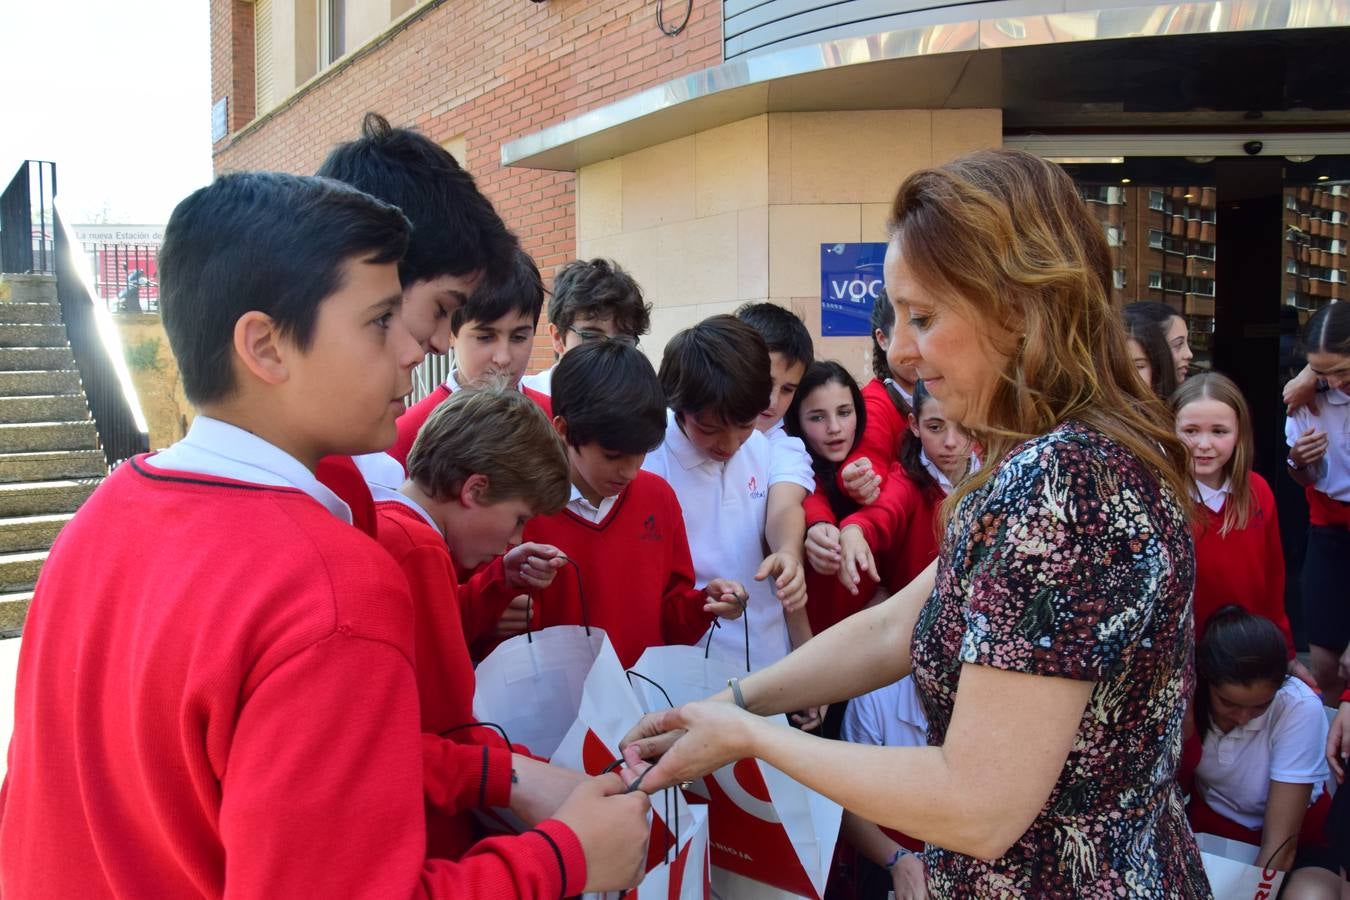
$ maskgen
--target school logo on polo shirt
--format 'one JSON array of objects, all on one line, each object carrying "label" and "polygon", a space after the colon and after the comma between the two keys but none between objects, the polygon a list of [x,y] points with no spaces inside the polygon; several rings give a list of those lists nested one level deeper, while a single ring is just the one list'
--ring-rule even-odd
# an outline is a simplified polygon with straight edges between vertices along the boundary
[{"label": "school logo on polo shirt", "polygon": [[645,541],[660,541],[663,537],[658,529],[656,519],[654,514],[647,517],[644,521],[641,536],[640,534],[639,539]]},{"label": "school logo on polo shirt", "polygon": [[759,489],[756,477],[752,475],[749,479],[747,487],[749,495],[751,499],[760,499],[765,497],[765,490]]}]

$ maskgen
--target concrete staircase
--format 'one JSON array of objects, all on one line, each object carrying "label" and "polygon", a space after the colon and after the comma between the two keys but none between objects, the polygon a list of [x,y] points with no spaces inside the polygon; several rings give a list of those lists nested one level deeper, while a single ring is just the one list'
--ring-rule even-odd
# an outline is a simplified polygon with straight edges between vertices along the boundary
[{"label": "concrete staircase", "polygon": [[62,324],[54,277],[38,275],[5,275],[0,288],[0,639],[20,633],[35,582],[55,536],[108,472],[94,424],[90,417],[76,365]]}]

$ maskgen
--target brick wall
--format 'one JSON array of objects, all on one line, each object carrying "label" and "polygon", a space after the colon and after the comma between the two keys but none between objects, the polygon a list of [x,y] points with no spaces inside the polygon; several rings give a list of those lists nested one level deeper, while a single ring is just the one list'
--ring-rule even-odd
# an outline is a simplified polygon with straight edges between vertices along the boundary
[{"label": "brick wall", "polygon": [[[253,115],[251,6],[241,0],[212,0],[212,101],[229,93],[232,134],[213,148],[216,172],[253,169],[313,172],[334,143],[355,137],[363,112],[380,111],[395,125],[413,125],[438,142],[463,135],[467,152],[464,163],[539,264],[547,284],[555,267],[575,256],[574,174],[500,167],[500,144],[678,76],[721,62],[720,1],[695,0],[687,29],[671,38],[658,31],[653,0],[429,0],[415,17],[318,77],[249,128],[241,115]],[[537,340],[532,368],[552,363],[546,340]],[[678,22],[686,7],[678,0],[666,3],[666,22]]]}]

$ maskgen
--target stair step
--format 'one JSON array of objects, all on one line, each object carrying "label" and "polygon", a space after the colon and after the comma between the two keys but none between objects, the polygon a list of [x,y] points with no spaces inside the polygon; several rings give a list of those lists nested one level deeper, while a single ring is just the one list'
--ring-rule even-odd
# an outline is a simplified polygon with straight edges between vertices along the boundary
[{"label": "stair step", "polygon": [[43,564],[48,556],[47,550],[0,553],[0,594],[27,591],[31,591],[35,585]]},{"label": "stair step", "polygon": [[32,596],[32,591],[0,594],[0,639],[19,637],[22,631],[23,625]]},{"label": "stair step", "polygon": [[75,365],[73,354],[68,346],[58,347],[29,347],[10,347],[0,348],[0,370],[6,371],[27,370],[52,370],[73,369]]},{"label": "stair step", "polygon": [[[71,368],[62,370],[32,370],[0,371],[0,397],[66,394],[83,394],[78,370]],[[1,309],[6,304],[0,304]]]},{"label": "stair step", "polygon": [[45,550],[49,548],[64,525],[72,519],[73,513],[20,516],[0,519],[0,553]]},{"label": "stair step", "polygon": [[40,303],[9,302],[0,304],[0,323],[11,324],[61,324],[61,307],[55,303]]},{"label": "stair step", "polygon": [[36,516],[75,512],[96,487],[94,481],[80,482],[69,480],[53,480],[55,481],[0,484],[0,518]]},{"label": "stair step", "polygon": [[84,398],[77,394],[58,394],[54,395],[35,395],[0,397],[0,424],[43,422],[77,422],[89,417],[88,409]]},{"label": "stair step", "polygon": [[0,483],[5,483],[100,478],[108,474],[106,458],[102,450],[63,450],[20,453],[0,453]]},{"label": "stair step", "polygon": [[9,302],[18,303],[46,303],[55,304],[59,302],[56,279],[54,275],[28,274],[19,274],[5,273],[3,280],[9,289]]},{"label": "stair step", "polygon": [[98,449],[97,429],[91,420],[75,422],[53,422],[0,424],[0,453],[24,452],[58,450]]},{"label": "stair step", "polygon": [[35,348],[57,348],[67,346],[67,335],[63,324],[26,324],[0,323],[0,347]]}]

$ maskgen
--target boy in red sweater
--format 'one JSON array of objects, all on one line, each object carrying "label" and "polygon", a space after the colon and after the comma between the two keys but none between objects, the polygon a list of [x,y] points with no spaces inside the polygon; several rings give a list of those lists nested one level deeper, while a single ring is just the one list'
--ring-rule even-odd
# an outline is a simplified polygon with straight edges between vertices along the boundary
[{"label": "boy in red sweater", "polygon": [[[583,778],[517,754],[489,727],[472,727],[475,677],[461,623],[461,603],[467,600],[457,585],[456,568],[470,569],[500,556],[509,543],[519,543],[525,519],[560,509],[568,494],[568,470],[560,442],[544,414],[518,391],[499,387],[458,391],[430,415],[409,455],[409,478],[394,497],[377,503],[378,538],[408,579],[413,601],[415,662],[423,731],[482,747],[480,772],[484,784],[510,783],[514,773],[518,790],[535,791],[539,783],[568,785]],[[457,858],[469,847],[478,832],[470,809],[481,806],[484,795],[465,792],[466,806],[429,810],[429,854]],[[555,575],[547,560],[523,565],[521,579],[532,588],[545,588]]]},{"label": "boy in red sweater", "polygon": [[[513,258],[517,242],[470,176],[444,148],[412,129],[394,128],[378,113],[366,113],[359,138],[335,146],[316,174],[341,181],[399,208],[413,225],[407,251],[399,264],[399,278],[403,291],[401,318],[424,353],[446,354],[450,347],[450,318],[467,300],[487,272],[498,278]],[[334,456],[321,460],[317,477],[352,507],[354,524],[374,536],[374,497],[391,495],[403,483],[403,467],[383,451],[354,457]]]},{"label": "boy in red sweater", "polygon": [[537,403],[548,414],[552,415],[548,396],[519,384],[528,364],[543,303],[544,291],[538,268],[528,254],[516,246],[511,261],[500,278],[487,277],[481,281],[465,305],[451,314],[451,344],[455,352],[455,366],[444,384],[407,410],[398,420],[398,438],[388,454],[405,467],[407,456],[418,431],[433,409],[461,387],[481,386],[503,377]]},{"label": "boy in red sweater", "polygon": [[[19,664],[8,774],[0,794],[0,887],[7,896],[195,896],[546,897],[635,883],[643,859],[646,802],[623,792],[622,777],[582,783],[549,819],[521,837],[479,842],[455,862],[426,860],[425,803],[452,803],[467,786],[455,773],[466,748],[420,734],[407,584],[386,552],[350,524],[349,509],[312,474],[322,456],[376,451],[394,439],[394,422],[421,351],[402,323],[396,264],[406,245],[409,224],[397,209],[333,181],[268,173],[228,175],[182,201],[170,219],[160,257],[163,317],[187,395],[202,411],[186,438],[165,452],[131,459],[101,485],[56,542],[35,592]],[[502,803],[509,785],[480,783],[473,788]]]},{"label": "boy in red sweater", "polygon": [[536,625],[590,624],[605,629],[623,666],[632,666],[647,647],[697,641],[717,615],[730,620],[740,617],[745,590],[739,583],[716,577],[697,589],[681,508],[672,488],[659,476],[640,470],[647,453],[663,442],[666,426],[665,398],[652,366],[638,349],[610,340],[571,349],[557,366],[553,376],[554,427],[565,442],[571,482],[570,498],[561,512],[532,519],[523,529],[527,540],[559,546],[573,564],[535,597]]}]

